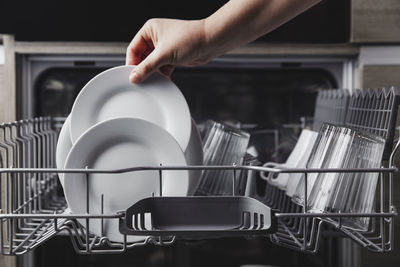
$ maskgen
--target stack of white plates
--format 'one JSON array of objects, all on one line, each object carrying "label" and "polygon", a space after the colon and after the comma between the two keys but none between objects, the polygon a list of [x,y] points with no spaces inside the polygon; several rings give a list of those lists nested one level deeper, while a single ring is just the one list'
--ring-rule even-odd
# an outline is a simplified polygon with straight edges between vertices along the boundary
[{"label": "stack of white plates", "polygon": [[[135,66],[120,66],[100,73],[85,85],[75,100],[71,113],[66,120],[61,130],[57,146],[56,162],[58,168],[118,169],[139,166],[172,166],[201,165],[203,161],[202,143],[195,123],[191,118],[189,109],[184,97],[178,88],[169,80],[157,72],[142,84],[131,84],[127,78]],[[89,212],[94,214],[111,213],[126,209],[142,198],[160,194],[159,175],[158,171],[143,171],[118,174],[90,174],[87,181],[85,174],[68,173],[59,175],[71,213],[86,213],[86,188],[89,188]],[[162,196],[184,196],[192,193],[198,184],[200,172],[196,171],[171,171],[163,171]],[[112,241],[123,242],[123,237],[118,230],[118,219],[104,220],[103,234]],[[101,220],[91,220],[89,227],[91,232],[99,236],[101,235]],[[144,237],[131,237],[128,242],[141,241]],[[103,196],[104,202],[102,212],[100,204]]]}]

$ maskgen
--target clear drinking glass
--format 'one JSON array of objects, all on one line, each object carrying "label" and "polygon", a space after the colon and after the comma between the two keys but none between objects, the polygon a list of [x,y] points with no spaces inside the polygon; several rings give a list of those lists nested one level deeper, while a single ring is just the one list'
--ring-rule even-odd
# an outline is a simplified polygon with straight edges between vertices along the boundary
[{"label": "clear drinking glass", "polygon": [[[326,157],[328,156],[333,147],[335,134],[337,127],[333,125],[327,123],[322,125],[318,135],[317,139],[311,152],[311,154],[306,167],[309,168],[325,168],[328,162]],[[295,192],[292,197],[292,201],[300,205],[304,205],[305,191],[305,178],[303,173]],[[307,198],[309,199],[311,191],[315,182],[316,178],[318,177],[318,173],[308,173],[307,178]]]},{"label": "clear drinking glass", "polygon": [[[344,203],[341,211],[345,213],[371,213],[374,209],[374,204],[379,173],[361,172],[354,177],[350,187],[347,201]],[[381,165],[382,157],[385,143],[384,139],[376,135],[361,133],[359,134],[360,142],[359,153],[357,157],[357,165],[363,168],[379,168]],[[369,225],[370,217],[345,217],[342,221],[343,226],[360,231],[367,231]]]},{"label": "clear drinking glass", "polygon": [[[307,208],[311,212],[371,213],[373,210],[374,201],[378,178],[378,173],[363,172],[344,173],[326,172],[321,172],[314,174],[308,174],[308,197]],[[321,129],[320,134],[307,166],[309,168],[344,168],[348,169],[357,168],[378,168],[381,163],[384,146],[384,139],[378,136],[347,127],[335,126],[324,124]],[[360,231],[365,231],[368,229],[370,217],[344,217],[342,220],[342,225],[349,228]],[[304,176],[302,179],[293,198],[296,203],[304,205]],[[324,220],[337,220],[332,218],[327,218]]]},{"label": "clear drinking glass", "polygon": [[[326,206],[325,211],[330,212],[342,212],[345,204],[349,201],[349,198],[352,184],[357,178],[361,173],[340,173],[338,176],[338,181]],[[363,151],[364,145],[362,144],[363,140],[358,137],[358,133],[354,131],[354,134],[348,154],[349,156],[343,168],[362,168],[362,162],[359,157],[365,152]]]},{"label": "clear drinking glass", "polygon": [[[206,122],[206,126],[207,131],[203,142],[204,160],[204,165],[225,165],[242,164],[243,158],[246,152],[250,136],[250,134],[246,132],[230,126],[210,120]],[[196,191],[195,195],[232,195],[233,180],[232,180],[233,170],[204,170],[200,178],[200,182]]]},{"label": "clear drinking glass", "polygon": [[[327,172],[325,173],[322,172],[318,174],[310,193],[308,204],[308,208],[310,212],[324,212],[342,174],[342,173]],[[354,137],[354,131],[346,127],[335,126],[331,150],[326,156],[326,163],[324,168],[345,168],[346,164],[349,160],[351,144]]]}]

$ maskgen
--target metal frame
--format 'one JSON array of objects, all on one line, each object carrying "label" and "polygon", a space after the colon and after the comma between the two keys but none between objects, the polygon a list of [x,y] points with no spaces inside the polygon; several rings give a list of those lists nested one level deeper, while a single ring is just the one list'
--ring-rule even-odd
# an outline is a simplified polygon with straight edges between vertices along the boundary
[{"label": "metal frame", "polygon": [[[323,223],[333,225],[337,230],[368,249],[377,252],[387,252],[393,249],[393,219],[397,214],[397,210],[393,204],[393,173],[398,171],[396,167],[369,169],[279,169],[251,166],[155,166],[153,167],[138,167],[114,170],[74,169],[66,170],[58,169],[2,168],[0,173],[12,175],[16,179],[18,175],[31,174],[80,173],[90,174],[95,173],[119,173],[156,170],[161,172],[165,170],[182,170],[205,169],[241,171],[249,170],[282,173],[293,173],[300,172],[305,174],[319,172],[378,172],[382,174],[380,180],[381,187],[380,192],[381,205],[376,212],[363,214],[343,213],[311,213],[306,210],[307,200],[305,198],[305,207],[297,206],[284,198],[277,188],[270,190],[272,198],[267,200],[272,207],[280,208],[281,212],[274,213],[279,222],[277,232],[271,235],[272,242],[285,247],[306,252],[315,253],[318,249]],[[77,252],[82,254],[109,253],[121,253],[133,247],[149,244],[165,245],[172,244],[175,240],[174,236],[167,240],[156,237],[148,237],[145,241],[136,243],[127,243],[126,236],[123,243],[110,242],[106,237],[100,237],[89,234],[86,230],[90,219],[119,219],[124,217],[124,212],[112,214],[75,214],[61,213],[65,211],[65,207],[56,209],[52,213],[38,210],[33,213],[22,213],[15,210],[9,213],[0,214],[2,228],[8,228],[7,235],[1,234],[1,253],[8,255],[20,255],[36,247],[61,231],[66,231],[70,235],[73,246]],[[366,232],[360,232],[342,227],[341,222],[342,217],[370,217],[375,218],[371,224],[370,230]],[[389,196],[385,194],[383,185],[389,180]],[[83,227],[75,220],[79,218],[87,220]],[[331,221],[324,221],[324,218],[338,219],[338,224]],[[389,197],[388,207],[384,207],[385,197]],[[21,223],[33,225],[29,228],[22,228]],[[394,152],[398,150],[400,142],[398,143]],[[52,179],[57,179],[56,175],[51,175]],[[46,195],[55,193],[50,190]],[[54,204],[57,202],[50,202],[46,204]]]},{"label": "metal frame", "polygon": [[[396,145],[394,150],[390,151],[399,101],[396,89],[381,90],[356,91],[347,102],[347,95],[342,91],[321,92],[316,110],[320,121],[331,121],[370,131],[378,131],[386,140],[387,149],[384,154],[384,159],[389,159],[389,167],[372,169],[290,169],[248,166],[172,166],[139,167],[115,170],[75,169],[63,170],[55,169],[55,145],[57,133],[52,128],[52,118],[39,118],[9,123],[0,125],[0,157],[0,175],[1,202],[0,227],[0,252],[7,255],[18,255],[29,251],[61,231],[67,232],[70,236],[75,250],[79,253],[122,253],[128,248],[152,243],[161,245],[170,244],[174,241],[174,237],[161,238],[162,231],[158,237],[150,237],[141,242],[128,244],[125,234],[124,242],[118,243],[110,242],[105,236],[97,237],[90,234],[89,220],[121,219],[125,216],[124,212],[112,214],[89,214],[89,191],[87,187],[86,214],[65,214],[66,204],[64,198],[57,195],[58,183],[56,173],[79,173],[86,174],[87,180],[92,173],[107,173],[107,174],[155,170],[159,171],[161,182],[163,170],[204,170],[208,169],[223,170],[232,170],[234,185],[236,170],[281,173],[304,173],[305,192],[307,192],[307,173],[335,172],[340,173],[371,172],[380,173],[379,183],[380,189],[376,196],[376,211],[368,214],[333,213],[310,213],[307,209],[307,196],[303,206],[297,206],[280,190],[270,185],[266,188],[267,193],[264,197],[252,195],[279,212],[274,215],[278,220],[277,231],[270,236],[273,243],[293,249],[313,253],[318,250],[323,225],[331,225],[338,231],[370,250],[378,252],[385,252],[393,249],[393,219],[398,213],[393,204],[393,173],[398,170],[394,166],[394,158],[400,146],[400,140]],[[369,231],[359,232],[342,226],[343,217],[372,217]],[[78,218],[85,221],[83,226],[77,222]],[[325,112],[333,107],[335,112]],[[155,229],[152,233],[159,233]]]},{"label": "metal frame", "polygon": [[[126,212],[92,214],[88,214],[90,202],[86,201],[87,214],[69,214],[65,200],[58,192],[60,188],[57,173],[83,173],[88,178],[92,173],[114,174],[141,171],[159,171],[160,181],[164,170],[232,170],[233,182],[238,171],[248,171],[282,173],[304,173],[305,190],[307,193],[307,174],[312,173],[322,173],[326,172],[343,173],[369,172],[380,173],[379,183],[380,187],[376,194],[377,203],[375,212],[364,214],[338,213],[310,213],[307,209],[307,197],[303,206],[296,205],[279,189],[269,185],[265,196],[251,195],[270,207],[278,210],[274,215],[278,221],[277,231],[270,235],[272,242],[285,247],[306,252],[315,253],[318,249],[324,225],[330,225],[338,231],[369,250],[377,252],[387,252],[393,249],[394,217],[398,214],[393,202],[393,174],[398,170],[394,165],[394,159],[400,147],[399,140],[391,153],[388,167],[365,169],[322,169],[276,168],[253,166],[147,166],[112,170],[92,169],[56,169],[54,160],[57,134],[52,128],[52,118],[34,118],[0,125],[0,183],[1,201],[0,224],[0,252],[5,255],[21,255],[33,249],[61,232],[68,234],[77,253],[88,254],[122,253],[131,248],[148,244],[163,245],[172,244],[176,238],[155,236],[147,237],[143,242],[127,243],[126,234],[123,243],[112,242],[104,236],[96,236],[87,231],[90,220],[123,219]],[[371,217],[370,229],[364,233],[342,227],[341,220],[345,217]],[[76,219],[84,219],[85,223],[81,225]],[[199,238],[195,231],[192,236]]]}]

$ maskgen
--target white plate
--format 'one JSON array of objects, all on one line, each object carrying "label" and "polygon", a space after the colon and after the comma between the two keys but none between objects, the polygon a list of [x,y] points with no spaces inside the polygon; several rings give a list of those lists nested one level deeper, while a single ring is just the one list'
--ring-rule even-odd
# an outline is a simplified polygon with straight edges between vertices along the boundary
[{"label": "white plate", "polygon": [[[198,129],[194,120],[192,119],[191,133],[188,145],[185,152],[184,152],[187,164],[190,166],[203,164],[203,153],[201,137]],[[72,146],[72,142],[70,136],[70,116],[68,116],[63,125],[58,138],[56,156],[56,160],[57,168],[64,168],[65,162],[68,154]],[[198,184],[200,180],[201,170],[190,170],[189,173],[189,184],[188,195],[192,195]],[[59,173],[58,175],[62,186],[64,187],[64,173]]]},{"label": "white plate", "polygon": [[[68,116],[65,121],[60,131],[57,143],[56,154],[56,162],[57,168],[64,168],[65,162],[68,154],[72,146],[72,142],[70,136],[70,116]],[[62,186],[64,186],[64,175],[63,173],[59,173],[58,175]]]},{"label": "white plate", "polygon": [[[94,126],[87,131],[76,141],[67,157],[65,168],[117,169],[138,166],[157,166],[161,163],[165,166],[186,166],[184,154],[176,140],[165,130],[149,122],[140,119],[126,118],[118,118],[102,122]],[[101,211],[101,195],[104,194],[104,213],[114,213],[121,210],[125,210],[139,200],[151,196],[152,194],[159,195],[159,171],[140,171],[120,174],[91,174],[89,178],[89,193],[90,213],[98,215]],[[64,190],[69,207],[73,213],[86,213],[86,175],[67,173],[64,180]],[[187,194],[188,186],[188,171],[173,171],[163,171],[163,196],[183,196]],[[123,238],[118,229],[118,219],[106,219],[104,223],[104,234],[112,241],[123,242]],[[101,220],[91,220],[90,231],[97,235],[101,235]],[[128,242],[143,240],[144,237],[128,236]],[[84,227],[84,220],[79,220]]]},{"label": "white plate", "polygon": [[[186,160],[188,166],[195,165],[203,165],[203,150],[201,138],[199,131],[194,120],[192,118],[191,134],[190,138],[189,143],[185,152],[185,156]],[[197,187],[200,180],[201,170],[189,170],[189,184],[188,195],[192,195]]]},{"label": "white plate", "polygon": [[96,123],[110,119],[121,117],[130,117],[144,119],[166,129],[177,141],[184,152],[189,142],[191,127],[191,118],[189,109],[186,100],[174,83],[165,77],[158,73],[154,73],[144,82],[140,84],[134,84],[130,83],[128,77],[135,66],[120,66],[105,71],[96,76],[86,84],[77,97],[72,108],[71,115],[71,125],[70,130],[72,143],[76,142],[80,135]]}]

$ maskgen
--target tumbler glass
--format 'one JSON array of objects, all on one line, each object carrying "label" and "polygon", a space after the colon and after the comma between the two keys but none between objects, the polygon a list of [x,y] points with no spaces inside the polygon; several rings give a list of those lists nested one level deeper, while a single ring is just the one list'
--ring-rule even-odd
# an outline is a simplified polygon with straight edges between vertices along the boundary
[{"label": "tumbler glass", "polygon": [[[206,122],[206,127],[207,131],[203,142],[204,160],[204,165],[225,165],[242,164],[244,155],[245,155],[249,140],[250,134],[241,130],[227,125],[210,120]],[[233,179],[233,170],[204,170],[201,175],[199,184],[197,189],[195,195],[232,195]],[[241,174],[238,170],[237,175]]]},{"label": "tumbler glass", "polygon": [[[308,203],[308,208],[310,212],[324,212],[329,201],[343,173],[320,172],[318,175],[311,190]],[[350,158],[350,153],[349,153],[354,136],[354,131],[346,127],[335,126],[335,129],[331,151],[326,156],[326,164],[323,168],[345,168]]]},{"label": "tumbler glass", "polygon": [[[374,209],[374,204],[379,173],[365,172],[361,172],[354,176],[349,191],[348,197],[346,202],[342,204],[342,212],[347,213],[371,213]],[[359,142],[360,146],[359,150],[360,152],[357,156],[358,166],[361,168],[379,168],[381,165],[382,157],[384,149],[385,140],[379,136],[375,135],[362,133],[358,137],[362,140]],[[345,217],[342,221],[343,226],[349,228],[360,231],[367,231],[369,226],[370,217]]]},{"label": "tumbler glass", "polygon": [[[323,168],[327,166],[327,156],[333,148],[334,144],[335,132],[337,128],[336,126],[326,123],[321,126],[317,139],[311,152],[311,154],[306,166],[308,168]],[[307,193],[308,200],[313,187],[315,181],[318,176],[318,173],[308,173],[307,178],[307,192],[305,192],[305,178],[303,173],[295,191],[292,197],[292,201],[300,205],[304,205],[305,193]]]}]

